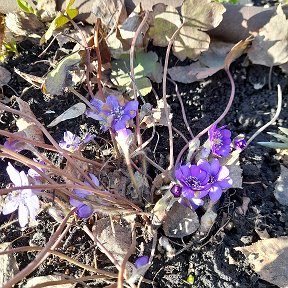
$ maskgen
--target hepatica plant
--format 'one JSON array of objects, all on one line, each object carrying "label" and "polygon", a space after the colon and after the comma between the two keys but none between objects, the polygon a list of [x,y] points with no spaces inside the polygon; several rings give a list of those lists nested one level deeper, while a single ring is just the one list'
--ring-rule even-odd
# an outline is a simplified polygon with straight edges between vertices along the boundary
[{"label": "hepatica plant", "polygon": [[92,118],[100,122],[102,130],[105,131],[110,128],[116,131],[126,128],[127,122],[132,119],[136,116],[136,112],[138,109],[138,105],[139,105],[138,101],[130,101],[125,104],[124,99],[119,100],[116,96],[111,95],[107,97],[107,98],[105,103],[100,100],[96,99],[92,99],[90,102],[95,108],[96,111],[88,110],[86,113],[87,116]]}]

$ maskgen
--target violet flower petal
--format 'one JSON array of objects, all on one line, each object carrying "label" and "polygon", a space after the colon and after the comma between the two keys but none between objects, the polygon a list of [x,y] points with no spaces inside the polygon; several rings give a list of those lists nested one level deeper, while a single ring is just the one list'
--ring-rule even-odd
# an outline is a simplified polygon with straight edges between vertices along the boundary
[{"label": "violet flower petal", "polygon": [[135,263],[135,267],[138,269],[149,263],[149,257],[145,255],[143,256],[141,256],[136,259],[134,265]]},{"label": "violet flower petal", "polygon": [[3,207],[2,213],[5,215],[9,214],[15,211],[16,211],[19,206],[20,202],[20,198],[16,196],[15,198],[12,194],[8,194],[7,197],[9,198],[5,201],[7,201]]},{"label": "violet flower petal", "polygon": [[106,98],[106,102],[111,108],[111,110],[117,109],[120,106],[121,107],[118,100],[116,96],[111,95]]},{"label": "violet flower petal", "polygon": [[209,195],[210,199],[214,202],[217,202],[220,198],[222,194],[222,188],[217,184],[219,183],[216,183],[212,186],[214,187],[211,187],[209,191]]},{"label": "violet flower petal", "polygon": [[19,171],[14,168],[10,162],[9,162],[7,167],[6,170],[8,174],[10,179],[15,186],[22,186],[22,181]]},{"label": "violet flower petal", "polygon": [[18,212],[18,218],[20,226],[23,227],[27,225],[28,224],[29,214],[28,208],[24,205],[25,204],[21,202],[19,205]]},{"label": "violet flower petal", "polygon": [[138,105],[139,105],[138,101],[129,101],[124,107],[124,111],[126,115],[127,115],[132,119],[136,116],[136,112],[138,109]]},{"label": "violet flower petal", "polygon": [[93,211],[92,207],[89,206],[85,204],[83,204],[78,207],[77,208],[77,215],[81,218],[86,218],[90,217],[93,213]]}]

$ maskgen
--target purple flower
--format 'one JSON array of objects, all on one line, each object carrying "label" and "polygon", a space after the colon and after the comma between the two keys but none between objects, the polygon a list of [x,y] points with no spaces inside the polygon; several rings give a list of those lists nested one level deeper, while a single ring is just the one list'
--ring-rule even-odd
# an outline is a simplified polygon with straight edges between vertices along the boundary
[{"label": "purple flower", "polygon": [[90,102],[96,109],[99,112],[96,112],[89,110],[86,111],[86,115],[100,122],[102,130],[106,131],[108,128],[112,128],[116,131],[126,128],[126,122],[132,119],[136,116],[136,112],[139,104],[138,101],[130,101],[124,105],[124,103],[120,103],[116,96],[110,95],[112,96],[108,96],[105,103],[97,99],[92,99]]},{"label": "purple flower", "polygon": [[88,134],[86,135],[84,140],[82,142],[81,138],[69,131],[65,131],[67,132],[64,132],[64,139],[59,142],[59,145],[61,148],[72,152],[78,150],[81,144],[85,144],[92,140],[95,136]]},{"label": "purple flower", "polygon": [[209,129],[208,133],[211,146],[212,153],[217,156],[221,156],[226,157],[228,156],[231,150],[230,143],[231,145],[231,132],[227,129],[223,129],[227,126],[224,126],[219,128],[218,129],[216,125],[214,125]]},{"label": "purple flower", "polygon": [[[31,169],[29,169],[27,174],[35,181],[35,184],[39,184],[41,183],[41,179],[42,177],[38,172],[33,169],[29,168]],[[43,165],[45,165],[45,162],[42,160],[39,161],[35,158],[33,158],[33,162],[34,161]],[[45,171],[45,169],[43,168],[38,168],[40,171],[44,173]]]},{"label": "purple flower", "polygon": [[[90,217],[93,213],[93,209],[92,206],[85,204],[82,202],[71,197],[70,200],[70,204],[75,207],[77,207],[77,215],[81,218],[86,218]],[[85,198],[86,196],[93,195],[93,193],[92,192],[80,189],[74,189],[73,191],[77,196],[81,198]],[[89,173],[89,175],[91,179],[96,186],[99,186],[99,181],[97,177],[93,174],[91,173]],[[92,186],[86,181],[84,181],[84,184],[88,186]]]},{"label": "purple flower", "polygon": [[204,201],[201,198],[205,197],[208,193],[207,189],[209,186],[208,182],[210,174],[206,171],[209,170],[209,163],[205,161],[207,164],[205,170],[197,165],[191,165],[189,164],[181,166],[175,171],[175,176],[182,185],[182,195],[189,200],[189,201],[194,208],[199,207],[197,206],[203,205]]},{"label": "purple flower", "polygon": [[235,138],[233,142],[234,148],[241,151],[244,150],[247,144],[247,142],[244,138],[244,137],[239,136]]},{"label": "purple flower", "polygon": [[[23,227],[29,222],[29,216],[31,220],[35,220],[36,215],[40,205],[38,197],[33,192],[31,189],[19,189],[9,193],[6,198],[4,206],[2,212],[5,215],[9,214],[13,212],[18,209],[18,218],[20,226]],[[28,178],[24,171],[20,172],[13,167],[9,161],[6,170],[11,180],[15,187],[25,186],[29,185]]]},{"label": "purple flower", "polygon": [[172,188],[171,187],[170,191],[173,195],[176,199],[177,198],[181,196],[182,192],[182,187],[180,185],[176,184],[174,184]]},{"label": "purple flower", "polygon": [[149,260],[149,257],[145,255],[143,256],[141,256],[136,259],[134,265],[135,263],[135,267],[138,269],[142,267],[147,264],[148,264]]},{"label": "purple flower", "polygon": [[210,165],[208,167],[207,162],[208,161],[200,160],[197,164],[200,168],[204,170],[210,175],[209,178],[208,183],[210,187],[208,187],[208,191],[210,199],[214,202],[218,201],[220,198],[222,194],[223,189],[227,189],[231,187],[232,185],[232,180],[229,176],[229,169],[225,166],[221,166],[218,159],[213,159]]}]

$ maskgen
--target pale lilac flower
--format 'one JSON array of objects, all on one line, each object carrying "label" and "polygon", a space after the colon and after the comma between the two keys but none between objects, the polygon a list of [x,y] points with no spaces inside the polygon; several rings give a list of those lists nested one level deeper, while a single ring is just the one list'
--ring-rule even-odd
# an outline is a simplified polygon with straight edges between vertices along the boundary
[{"label": "pale lilac flower", "polygon": [[[30,168],[27,173],[30,177],[34,179],[34,181],[40,184],[42,182],[40,181],[42,177],[38,172],[31,168]],[[42,160],[38,161],[36,158],[33,158],[33,162],[34,161],[40,164],[45,165],[45,162]],[[45,171],[45,169],[43,168],[38,168],[40,171],[44,173]]]},{"label": "pale lilac flower", "polygon": [[132,131],[130,129],[124,128],[125,129],[118,130],[116,133],[116,134],[115,138],[117,142],[121,148],[124,154],[125,153],[129,151],[129,147],[131,143],[132,139]]},{"label": "pale lilac flower", "polygon": [[105,103],[97,99],[93,99],[89,102],[96,108],[97,112],[91,110],[87,110],[86,113],[87,116],[96,120],[100,122],[102,130],[105,131],[111,128],[116,131],[126,128],[126,122],[132,119],[136,116],[136,112],[139,104],[138,101],[130,101],[125,104],[120,104],[118,98],[115,96],[111,95],[107,97],[107,98]]},{"label": "pale lilac flower", "polygon": [[[77,207],[77,212],[76,210],[77,215],[81,218],[86,218],[90,217],[93,213],[93,207],[73,198],[74,197],[70,197],[70,204],[75,207]],[[84,198],[90,195],[94,195],[93,194],[92,192],[81,189],[74,189],[73,191],[78,197],[83,198]],[[99,181],[97,177],[94,174],[90,173],[88,174],[95,185],[95,186],[99,186]],[[85,179],[84,183],[85,185],[90,186],[91,186]]]},{"label": "pale lilac flower", "polygon": [[[208,194],[208,190],[209,186],[208,182],[210,174],[205,170],[199,167],[197,162],[197,165],[191,165],[189,164],[181,166],[175,170],[175,176],[182,185],[182,196],[188,199],[192,206],[195,208],[201,205],[205,202],[201,199]],[[209,166],[208,162],[206,161],[208,166]]]},{"label": "pale lilac flower", "polygon": [[[12,213],[18,209],[18,218],[20,226],[23,227],[28,224],[29,218],[34,221],[37,214],[37,210],[39,209],[40,205],[38,197],[33,192],[31,189],[19,189],[9,193],[5,199],[5,203],[2,212],[5,215]],[[28,178],[24,171],[20,172],[13,167],[9,161],[6,170],[15,188],[22,186],[28,186],[29,184]]]},{"label": "pale lilac flower", "polygon": [[81,138],[69,131],[65,131],[67,132],[64,132],[64,139],[59,142],[59,146],[63,149],[67,150],[71,152],[78,150],[81,144],[85,144],[92,140],[95,136],[88,134],[87,134],[82,142]]},{"label": "pale lilac flower", "polygon": [[232,185],[232,180],[229,176],[229,169],[225,166],[221,166],[219,160],[214,158],[209,166],[207,165],[207,161],[201,160],[197,163],[200,168],[204,170],[210,175],[209,178],[208,182],[209,186],[208,191],[210,199],[214,202],[218,201],[222,195],[223,189],[227,189],[231,187]]},{"label": "pale lilac flower", "polygon": [[236,137],[233,142],[234,148],[241,151],[244,150],[247,144],[247,142],[244,137],[238,136],[240,137]]},{"label": "pale lilac flower", "polygon": [[211,146],[212,153],[217,156],[220,156],[227,157],[231,151],[231,146],[230,148],[231,140],[231,132],[227,129],[225,129],[226,126],[221,127],[219,128],[218,129],[216,125],[214,125],[209,129],[208,133]]},{"label": "pale lilac flower", "polygon": [[134,262],[136,268],[138,269],[142,267],[147,264],[148,264],[149,260],[149,257],[145,255],[139,257],[135,260],[135,264]]}]

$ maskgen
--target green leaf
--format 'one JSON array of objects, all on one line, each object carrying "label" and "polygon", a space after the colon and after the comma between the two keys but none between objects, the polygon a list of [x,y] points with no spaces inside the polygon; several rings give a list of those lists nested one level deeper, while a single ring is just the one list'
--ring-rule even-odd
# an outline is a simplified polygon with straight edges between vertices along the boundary
[{"label": "green leaf", "polygon": [[69,2],[66,1],[66,9],[65,11],[67,14],[71,19],[75,18],[78,14],[79,13],[77,9],[73,8],[74,9],[70,9],[70,8],[73,4],[75,1],[76,0],[69,0]]},{"label": "green leaf", "polygon": [[218,3],[211,3],[211,0],[184,0],[183,4],[181,7],[181,12],[184,22],[184,26],[180,30],[175,40],[173,48],[174,54],[177,57],[182,61],[188,57],[190,59],[197,59],[201,52],[205,51],[209,48],[210,40],[209,35],[205,32],[218,26],[223,18],[223,14],[226,10],[222,4]]},{"label": "green leaf", "polygon": [[267,134],[268,134],[276,138],[276,139],[286,143],[288,143],[288,137],[275,133],[271,132],[267,132]]},{"label": "green leaf", "polygon": [[152,85],[150,80],[146,77],[142,77],[144,78],[136,79],[135,82],[137,87],[141,95],[144,96],[150,93],[152,89]]},{"label": "green leaf", "polygon": [[69,77],[68,76],[69,72],[73,67],[74,66],[80,63],[81,57],[79,53],[74,53],[62,59],[51,72],[49,72],[45,80],[45,82],[43,86],[43,93],[47,94],[56,95],[61,95],[64,88],[72,85],[71,81],[69,81]]},{"label": "green leaf", "polygon": [[29,3],[27,1],[23,0],[17,0],[17,4],[21,10],[22,10],[27,13],[31,13],[36,15],[36,12],[30,4],[29,6]]},{"label": "green leaf", "polygon": [[69,22],[69,18],[74,19],[78,14],[78,10],[76,9],[70,9],[70,7],[74,2],[74,0],[70,0],[66,5],[66,9],[65,12],[69,17],[70,18],[66,17],[63,13],[59,12],[54,20],[53,20],[45,34],[44,34],[40,40],[40,44],[43,44],[49,40],[53,34],[54,30],[55,30],[63,26],[67,23]]},{"label": "green leaf", "polygon": [[270,142],[257,142],[258,144],[269,148],[278,149],[288,149],[288,143],[284,143]]},{"label": "green leaf", "polygon": [[288,129],[283,127],[278,127],[281,132],[287,135],[288,135]]},{"label": "green leaf", "polygon": [[[134,68],[135,82],[138,89],[143,96],[147,95],[151,91],[152,87],[151,83],[147,76],[151,75],[155,70],[159,71],[158,61],[157,63],[158,58],[157,54],[151,51],[147,53],[142,52],[138,53],[134,61]],[[112,68],[111,79],[114,84],[129,91],[132,89],[132,80],[130,74],[130,59],[128,55],[123,55],[121,58],[112,62]]]},{"label": "green leaf", "polygon": [[10,40],[12,41],[8,42],[3,41],[3,44],[6,49],[10,52],[12,52],[16,54],[17,55],[19,54],[17,48],[17,44],[15,40]]}]

